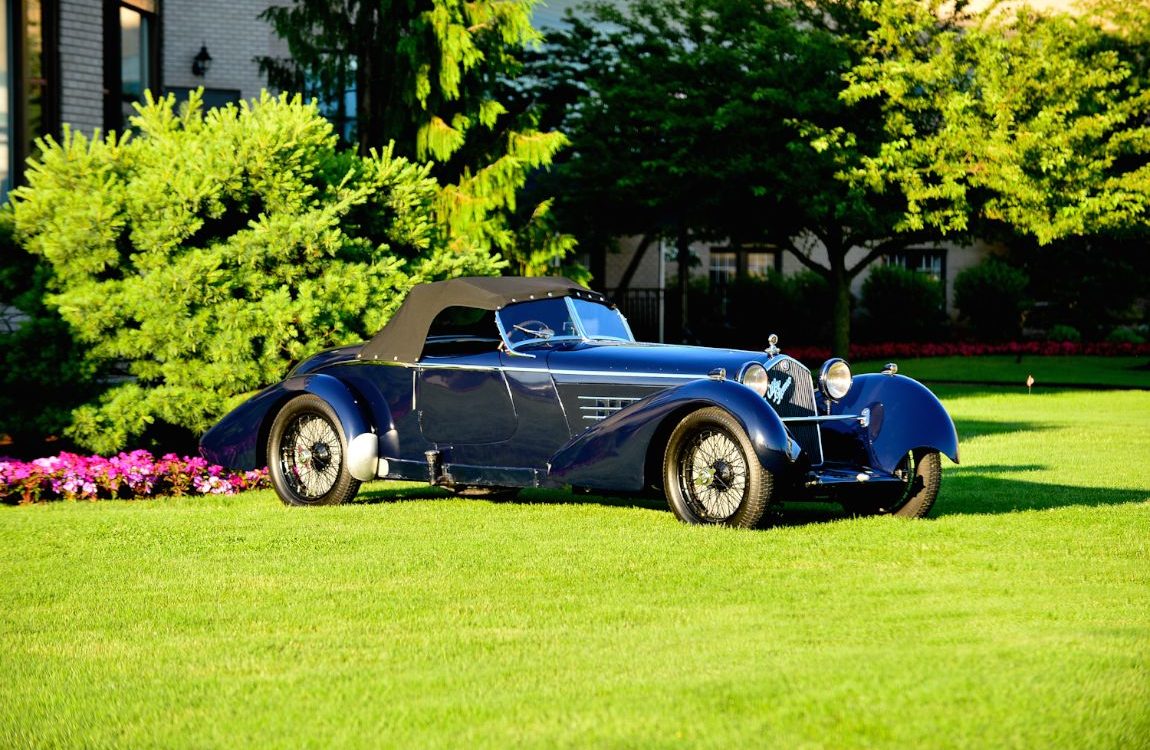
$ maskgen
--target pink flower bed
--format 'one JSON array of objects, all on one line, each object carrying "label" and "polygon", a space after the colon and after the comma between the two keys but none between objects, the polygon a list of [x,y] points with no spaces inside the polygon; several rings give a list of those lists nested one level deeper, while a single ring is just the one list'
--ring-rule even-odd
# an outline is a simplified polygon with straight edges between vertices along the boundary
[{"label": "pink flower bed", "polygon": [[[1150,343],[1142,344],[1102,342],[1081,343],[1077,342],[1028,341],[992,344],[951,342],[937,343],[905,343],[897,342],[874,344],[851,345],[850,357],[854,360],[879,359],[904,359],[924,357],[1005,355],[1050,356],[1072,356],[1076,355],[1101,356],[1150,356]],[[800,360],[813,362],[824,360],[830,356],[829,349],[817,347],[799,347],[785,350],[787,354]]]},{"label": "pink flower bed", "polygon": [[167,454],[158,459],[143,449],[111,457],[83,456],[65,452],[53,457],[26,462],[0,458],[0,501],[11,503],[29,503],[52,500],[92,500],[112,498],[132,499],[153,496],[175,496],[197,494],[234,494],[245,490],[269,487],[266,469],[244,472],[233,472],[216,465],[209,465],[205,459]]}]

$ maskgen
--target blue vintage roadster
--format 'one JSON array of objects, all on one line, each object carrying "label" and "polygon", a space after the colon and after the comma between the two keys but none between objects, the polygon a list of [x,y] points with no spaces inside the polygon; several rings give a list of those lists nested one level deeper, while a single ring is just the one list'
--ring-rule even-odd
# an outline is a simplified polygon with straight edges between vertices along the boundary
[{"label": "blue vintage roadster", "polygon": [[771,502],[835,500],[854,512],[923,517],[940,491],[940,453],[958,462],[957,434],[950,418],[934,394],[890,365],[883,373],[854,376],[843,359],[829,359],[815,375],[798,361],[781,353],[773,336],[766,352],[636,343],[622,314],[602,295],[562,278],[463,278],[415,286],[391,321],[368,342],[320,352],[229,414],[202,438],[201,451],[207,459],[238,470],[268,465],[274,488],[286,504],[333,504],[352,499],[363,481],[384,478],[426,481],[465,494],[497,493],[542,486],[617,492],[661,491],[681,521],[746,527],[758,524]]}]

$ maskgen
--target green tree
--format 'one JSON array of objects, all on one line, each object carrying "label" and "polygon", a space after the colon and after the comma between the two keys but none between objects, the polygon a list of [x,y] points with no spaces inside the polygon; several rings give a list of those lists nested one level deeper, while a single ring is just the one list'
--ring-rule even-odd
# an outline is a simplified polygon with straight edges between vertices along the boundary
[{"label": "green tree", "polygon": [[[547,199],[540,199],[530,206],[518,206],[517,194],[534,172],[546,168],[567,140],[559,131],[541,132],[527,113],[509,108],[509,80],[519,72],[521,52],[538,37],[531,25],[531,0],[296,0],[289,5],[269,8],[263,15],[289,47],[291,58],[259,60],[273,87],[318,98],[337,123],[346,123],[362,154],[394,142],[397,155],[434,164],[432,174],[442,186],[439,210],[444,223],[459,235],[482,241],[484,249],[501,254],[518,274],[531,275],[547,274],[574,249],[573,238],[555,231]],[[571,274],[583,276],[581,269],[570,268]]]},{"label": "green tree", "polygon": [[640,236],[703,236],[772,242],[826,280],[832,290],[833,350],[845,354],[850,340],[851,282],[874,261],[915,243],[967,238],[991,223],[1049,239],[1066,234],[1110,231],[1144,221],[1146,198],[1146,87],[1139,87],[1130,58],[1115,50],[1132,44],[1080,20],[1033,15],[972,17],[963,3],[911,0],[781,0],[765,3],[718,0],[639,0],[620,10],[608,5],[591,5],[591,23],[574,20],[550,40],[555,61],[540,66],[537,100],[548,118],[571,134],[574,146],[557,171],[561,216],[607,215],[609,227]]},{"label": "green tree", "polygon": [[152,427],[166,423],[199,433],[254,390],[278,380],[293,362],[321,347],[362,340],[376,331],[414,283],[453,275],[498,273],[499,263],[469,237],[442,226],[436,213],[442,193],[428,169],[385,150],[362,157],[339,149],[331,126],[315,109],[293,98],[263,99],[204,113],[197,95],[177,114],[173,98],[146,104],[132,122],[139,135],[90,139],[66,130],[61,141],[46,140],[27,173],[28,184],[12,193],[18,240],[52,267],[49,302],[70,326],[93,362],[116,364],[126,376],[94,402],[75,410],[70,433],[82,445],[103,452],[122,448]]}]

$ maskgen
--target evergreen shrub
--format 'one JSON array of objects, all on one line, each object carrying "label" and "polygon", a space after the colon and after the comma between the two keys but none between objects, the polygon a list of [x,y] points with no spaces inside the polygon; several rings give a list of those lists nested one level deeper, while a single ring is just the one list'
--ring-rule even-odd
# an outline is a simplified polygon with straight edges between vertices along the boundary
[{"label": "evergreen shrub", "polygon": [[1077,343],[1082,341],[1082,336],[1078,329],[1072,326],[1063,324],[1059,324],[1052,327],[1047,333],[1046,338],[1048,341]]},{"label": "evergreen shrub", "polygon": [[1106,342],[1121,344],[1125,343],[1132,344],[1142,344],[1146,343],[1146,337],[1132,327],[1126,326],[1120,326],[1113,329],[1106,337]]},{"label": "evergreen shrub", "polygon": [[881,265],[873,268],[862,284],[860,303],[863,309],[860,316],[860,333],[866,340],[899,341],[931,341],[943,338],[947,324],[944,308],[944,294],[940,282],[926,275],[896,265]]},{"label": "evergreen shrub", "polygon": [[27,185],[12,193],[18,240],[52,267],[48,301],[67,322],[93,362],[116,364],[126,376],[93,401],[73,411],[69,434],[83,446],[104,454],[121,450],[151,426],[164,423],[199,433],[252,392],[280,379],[292,363],[321,348],[362,340],[381,327],[413,284],[454,275],[497,273],[501,264],[459,228],[437,220],[439,188],[426,167],[395,156],[390,148],[363,157],[337,148],[336,134],[314,106],[282,95],[205,112],[196,93],[178,112],[172,96],[140,106],[130,134],[88,138],[66,129],[60,141],[45,139],[40,157],[28,166]]},{"label": "evergreen shrub", "polygon": [[1025,295],[1029,280],[1026,273],[1009,265],[998,258],[990,257],[979,264],[959,273],[954,280],[955,305],[961,315],[970,322],[976,336],[983,341],[998,341],[1016,338],[1021,330],[1022,312],[1025,306]]}]

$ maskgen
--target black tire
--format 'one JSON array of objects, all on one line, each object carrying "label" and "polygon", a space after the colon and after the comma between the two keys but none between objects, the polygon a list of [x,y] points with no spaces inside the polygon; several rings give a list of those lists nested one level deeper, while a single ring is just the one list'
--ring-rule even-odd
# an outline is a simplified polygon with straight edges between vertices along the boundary
[{"label": "black tire", "polygon": [[941,459],[938,451],[929,449],[917,449],[908,453],[900,462],[894,473],[904,479],[905,483],[901,491],[886,499],[848,506],[848,509],[860,515],[886,515],[909,518],[923,518],[929,513],[938,495],[941,482]]},{"label": "black tire", "polygon": [[759,523],[769,502],[772,488],[772,477],[760,464],[745,430],[728,412],[720,408],[710,407],[690,413],[676,426],[670,437],[664,453],[663,474],[665,494],[671,510],[681,521],[694,524],[716,524],[744,528],[754,527]]},{"label": "black tire", "polygon": [[267,447],[270,479],[276,492],[284,503],[290,505],[330,505],[342,503],[356,496],[361,483],[350,475],[347,468],[347,441],[337,415],[331,406],[317,396],[306,394],[292,399],[283,406],[271,426]]}]

